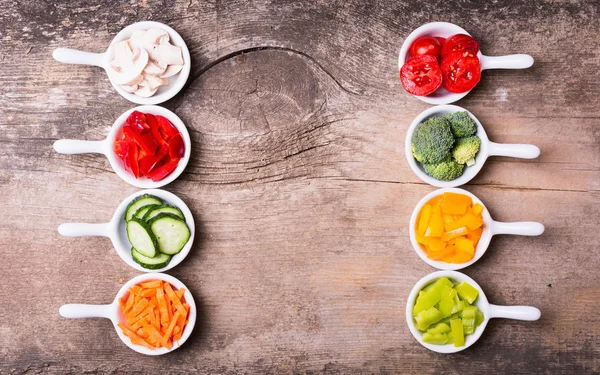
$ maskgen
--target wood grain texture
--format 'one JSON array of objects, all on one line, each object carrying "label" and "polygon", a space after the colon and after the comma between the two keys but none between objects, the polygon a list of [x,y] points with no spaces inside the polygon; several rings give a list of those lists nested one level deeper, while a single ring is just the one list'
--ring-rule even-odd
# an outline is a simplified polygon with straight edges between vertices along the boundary
[{"label": "wood grain texture", "polygon": [[[592,374],[600,372],[600,341],[598,253],[600,213],[599,16],[598,1],[485,2],[458,0],[415,3],[396,1],[220,1],[61,2],[8,0],[0,8],[0,241],[0,374],[153,373],[182,373],[473,374]],[[197,221],[197,238],[190,256],[171,273],[189,286],[200,309],[194,336],[179,350],[161,358],[142,357],[123,346],[106,319],[66,320],[57,314],[63,303],[107,303],[135,272],[118,258],[109,240],[101,238],[61,238],[55,230],[61,222],[106,222],[122,199],[137,190],[118,179],[102,156],[62,156],[51,150],[53,141],[60,138],[103,139],[115,118],[133,106],[114,92],[101,69],[61,65],[50,58],[56,46],[103,51],[117,31],[131,23],[148,19],[167,23],[185,37],[194,65],[185,91],[164,105],[177,113],[188,126],[194,147],[185,174],[166,188],[188,203]],[[436,20],[455,22],[474,34],[486,54],[530,53],[537,59],[534,67],[525,71],[485,71],[481,84],[459,103],[480,118],[491,140],[506,143],[534,143],[543,150],[539,160],[528,161],[493,158],[466,188],[484,200],[496,221],[541,220],[548,229],[538,238],[502,236],[494,239],[486,256],[464,272],[479,282],[493,304],[533,304],[543,311],[538,322],[492,320],[477,345],[450,357],[429,352],[413,339],[404,320],[405,299],[416,281],[433,270],[415,255],[408,238],[408,219],[417,201],[434,188],[419,181],[405,162],[403,144],[406,129],[414,117],[429,106],[404,93],[397,78],[396,53],[407,34],[420,24]]]}]

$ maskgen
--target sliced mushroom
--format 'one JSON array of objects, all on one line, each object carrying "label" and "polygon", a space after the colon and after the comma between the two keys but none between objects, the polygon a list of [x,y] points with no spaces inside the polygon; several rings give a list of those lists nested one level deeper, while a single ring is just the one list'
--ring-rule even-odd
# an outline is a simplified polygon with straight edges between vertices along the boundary
[{"label": "sliced mushroom", "polygon": [[183,65],[183,60],[182,56],[181,47],[175,46],[168,44],[163,44],[155,46],[150,52],[150,55],[152,59],[161,63],[171,65],[173,64],[178,65]]},{"label": "sliced mushroom", "polygon": [[118,66],[122,66],[124,64],[133,60],[133,52],[127,40],[122,41],[114,44],[113,47],[114,56],[114,60]]},{"label": "sliced mushroom", "polygon": [[143,80],[144,78],[143,74],[140,74],[131,81],[128,82],[124,84],[129,86],[136,85],[140,84]]},{"label": "sliced mushroom", "polygon": [[146,83],[146,85],[142,86],[140,83],[138,90],[133,94],[140,96],[141,97],[147,97],[145,98],[152,96],[157,91],[158,87],[152,90],[150,88],[144,80],[142,83]]},{"label": "sliced mushroom", "polygon": [[179,64],[175,64],[173,65],[168,65],[167,69],[165,71],[160,77],[163,78],[167,78],[179,73],[183,67],[184,66]]},{"label": "sliced mushroom", "polygon": [[139,58],[132,63],[131,62],[127,63],[119,64],[121,68],[120,72],[115,71],[111,66],[107,67],[106,70],[108,74],[111,81],[115,84],[131,84],[130,82],[134,81],[142,72],[147,64],[149,56],[146,50],[141,49]]},{"label": "sliced mushroom", "polygon": [[149,61],[144,70],[144,73],[154,75],[161,76],[166,70],[168,66],[166,64],[162,64],[154,61]]},{"label": "sliced mushroom", "polygon": [[122,85],[120,86],[124,91],[129,93],[133,93],[138,90],[138,84],[135,84],[131,85]]},{"label": "sliced mushroom", "polygon": [[151,75],[145,74],[144,76],[144,80],[147,84],[148,87],[152,90],[157,88],[163,85],[163,79],[155,75]]},{"label": "sliced mushroom", "polygon": [[158,28],[152,28],[147,31],[148,36],[146,37],[153,39],[154,39],[154,44],[164,44],[169,42],[170,40],[169,34],[165,30]]},{"label": "sliced mushroom", "polygon": [[130,43],[131,48],[143,48],[143,44],[144,36],[145,35],[147,31],[145,30],[137,30],[132,33],[132,34],[129,40],[129,45]]}]

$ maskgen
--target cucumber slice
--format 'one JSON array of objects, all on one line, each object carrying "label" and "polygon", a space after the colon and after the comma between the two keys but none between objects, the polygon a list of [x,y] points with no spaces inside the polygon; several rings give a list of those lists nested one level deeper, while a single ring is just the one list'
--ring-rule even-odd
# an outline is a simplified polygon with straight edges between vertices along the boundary
[{"label": "cucumber slice", "polygon": [[148,257],[154,257],[158,251],[158,244],[157,239],[148,225],[140,219],[133,218],[127,222],[126,226],[127,234],[130,244],[140,253]]},{"label": "cucumber slice", "polygon": [[150,205],[148,205],[144,206],[137,210],[133,217],[136,218],[143,220],[143,219],[148,212],[153,209],[161,206],[152,204]]},{"label": "cucumber slice", "polygon": [[161,213],[169,213],[174,215],[178,217],[185,222],[185,218],[183,214],[180,209],[174,206],[168,204],[164,204],[160,206],[155,206],[148,210],[143,218],[143,220],[147,222]]},{"label": "cucumber slice", "polygon": [[162,205],[162,201],[158,197],[148,194],[144,194],[137,197],[129,203],[125,211],[125,221],[131,220],[139,209],[147,205]]},{"label": "cucumber slice", "polygon": [[166,267],[169,263],[172,256],[160,253],[155,256],[156,257],[151,258],[144,255],[139,252],[134,248],[132,248],[132,256],[134,261],[139,264],[143,267],[147,269],[160,269]]},{"label": "cucumber slice", "polygon": [[186,223],[178,217],[169,213],[161,213],[150,220],[148,224],[155,236],[158,243],[158,250],[162,253],[172,255],[179,253],[188,241],[191,234],[190,230]]}]

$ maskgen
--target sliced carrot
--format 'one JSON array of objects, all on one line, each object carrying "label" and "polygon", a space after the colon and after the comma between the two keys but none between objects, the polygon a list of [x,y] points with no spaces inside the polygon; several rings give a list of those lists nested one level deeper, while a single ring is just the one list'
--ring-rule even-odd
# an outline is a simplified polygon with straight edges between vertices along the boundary
[{"label": "sliced carrot", "polygon": [[123,312],[126,313],[129,309],[133,307],[134,301],[134,295],[133,293],[129,293],[129,296],[125,305],[125,308]]},{"label": "sliced carrot", "polygon": [[156,289],[156,296],[160,313],[160,318],[161,326],[168,326],[170,318],[166,301],[163,288],[162,287]]},{"label": "sliced carrot", "polygon": [[167,294],[171,300],[174,306],[180,313],[183,317],[187,317],[187,313],[180,300],[176,294],[174,292],[170,284],[169,283],[165,283],[164,287]]},{"label": "sliced carrot", "polygon": [[173,314],[172,303],[168,295],[166,294],[164,295],[165,299],[165,303],[166,302],[169,319],[169,322],[172,318]]},{"label": "sliced carrot", "polygon": [[141,296],[144,297],[152,297],[156,295],[156,289],[145,289],[141,292]]},{"label": "sliced carrot", "polygon": [[160,314],[158,309],[155,309],[154,312],[154,318],[155,316],[154,324],[155,328],[160,331],[161,329],[161,327]]},{"label": "sliced carrot", "polygon": [[185,289],[183,288],[180,289],[175,291],[175,293],[181,301],[183,298],[183,296],[185,292]]},{"label": "sliced carrot", "polygon": [[154,280],[142,283],[141,282],[141,286],[144,288],[150,289],[153,288],[157,288],[161,286],[162,282],[161,280]]},{"label": "sliced carrot", "polygon": [[165,333],[162,337],[162,339],[161,344],[165,345],[167,341],[171,338],[173,331],[177,324],[177,321],[180,315],[178,311],[176,311]]},{"label": "sliced carrot", "polygon": [[122,329],[124,334],[129,337],[131,341],[135,344],[142,345],[151,350],[154,348],[146,342],[143,338],[139,336],[135,333],[130,330],[125,326],[118,322],[118,326]]},{"label": "sliced carrot", "polygon": [[147,299],[142,298],[136,303],[129,314],[127,314],[127,317],[131,317],[133,318],[140,314],[148,304],[149,303]]},{"label": "sliced carrot", "polygon": [[141,296],[141,294],[143,291],[143,290],[140,286],[136,285],[135,285],[130,288],[130,292],[136,295]]},{"label": "sliced carrot", "polygon": [[124,312],[125,310],[126,303],[122,300],[124,299],[119,298],[119,304],[122,311]]}]

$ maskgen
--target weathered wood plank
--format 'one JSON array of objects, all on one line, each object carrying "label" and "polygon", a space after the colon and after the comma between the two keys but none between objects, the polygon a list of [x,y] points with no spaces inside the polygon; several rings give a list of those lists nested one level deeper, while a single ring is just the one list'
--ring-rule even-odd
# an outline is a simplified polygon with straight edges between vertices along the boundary
[{"label": "weathered wood plank", "polygon": [[[600,372],[597,267],[597,225],[600,218],[599,46],[598,5],[592,1],[517,3],[507,0],[486,4],[469,1],[439,1],[417,5],[406,2],[248,1],[95,3],[5,2],[0,12],[0,149],[0,247],[4,249],[0,266],[0,373],[148,373],[164,367],[166,373],[442,373],[588,374]],[[188,259],[170,272],[189,286],[200,309],[195,333],[182,349],[162,358],[143,358],[123,346],[107,320],[62,320],[57,307],[70,302],[109,303],[124,281],[138,274],[119,259],[107,238],[60,238],[55,228],[67,221],[101,222],[109,220],[120,200],[137,190],[118,179],[102,156],[58,156],[50,146],[58,138],[104,139],[113,120],[133,105],[118,97],[100,69],[60,65],[50,58],[54,47],[65,46],[101,52],[120,28],[144,18],[168,23],[181,33],[190,48],[194,66],[187,89],[164,106],[177,112],[189,127],[195,149],[186,172],[167,188],[188,203],[197,220],[197,241]],[[439,356],[418,345],[408,331],[403,313],[408,293],[415,281],[433,270],[416,257],[408,239],[408,220],[416,202],[433,188],[420,182],[404,161],[404,131],[418,113],[429,107],[404,93],[397,78],[396,55],[403,38],[417,25],[434,20],[448,20],[462,25],[480,40],[484,54],[531,53],[537,62],[529,71],[486,71],[480,85],[460,103],[480,118],[493,142],[537,144],[543,153],[536,161],[490,158],[480,175],[466,187],[484,201],[497,221],[537,220],[547,225],[540,238],[495,237],[486,256],[464,271],[480,283],[493,304],[534,304],[543,311],[539,322],[492,321],[477,345],[455,356]]]}]

